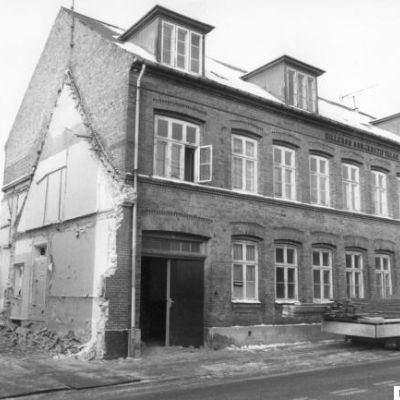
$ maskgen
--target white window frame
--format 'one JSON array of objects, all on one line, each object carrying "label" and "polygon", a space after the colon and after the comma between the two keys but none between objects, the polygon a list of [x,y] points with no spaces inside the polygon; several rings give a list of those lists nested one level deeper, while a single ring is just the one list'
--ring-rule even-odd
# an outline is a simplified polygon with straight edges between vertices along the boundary
[{"label": "white window frame", "polygon": [[[330,203],[330,193],[329,170],[329,160],[325,157],[314,155],[310,155],[310,200],[312,204],[316,204],[329,207]],[[313,199],[312,190],[313,192],[312,177],[315,176],[316,182],[316,194],[315,192],[316,201],[311,200]],[[321,164],[322,162],[326,163],[325,168],[325,173],[321,173]],[[316,164],[316,171],[312,171],[312,160],[315,160]],[[322,200],[322,192],[325,191],[325,204]],[[325,178],[325,185],[322,183]]]},{"label": "white window frame", "polygon": [[[277,198],[294,201],[296,200],[296,154],[295,150],[289,148],[284,146],[278,145],[273,145],[273,166],[274,168],[273,175],[274,197]],[[279,171],[280,181],[280,189],[281,195],[277,195],[278,182],[276,180],[276,171]],[[285,164],[285,153],[291,153],[291,165]],[[281,151],[281,162],[277,162],[275,158],[275,151]],[[291,176],[290,183],[285,182],[286,171],[291,171]],[[290,189],[291,195],[288,195],[286,186],[289,183],[291,190]]]},{"label": "white window frame", "polygon": [[[295,107],[299,108],[305,111],[312,112],[316,112],[317,107],[316,84],[316,78],[310,75],[292,68],[287,68],[287,92],[288,104]],[[292,84],[293,88],[293,104],[291,104],[289,100],[291,96],[289,78],[290,80],[290,73],[294,74],[293,75],[293,80]],[[303,77],[302,85],[299,87],[299,81],[300,77]],[[309,82],[311,82],[311,92],[310,94]]]},{"label": "white window frame", "polygon": [[[363,253],[356,251],[345,251],[345,272],[346,296],[349,298],[357,298],[364,299],[364,264]],[[359,277],[359,293],[356,297],[356,292],[355,277],[358,273]],[[359,257],[360,263],[360,268],[355,268],[355,257]],[[349,268],[347,265],[347,256],[349,256],[351,260]],[[350,274],[350,283],[348,280],[348,274]]]},{"label": "white window frame", "polygon": [[[162,21],[161,34],[161,55],[160,59],[162,64],[167,65],[173,68],[195,75],[201,75],[203,67],[203,35],[196,32],[175,24],[166,21]],[[164,61],[164,27],[169,25],[172,29],[171,38],[171,62],[169,63]],[[184,60],[185,66],[183,67],[178,66],[178,31],[182,31],[186,33],[186,38]],[[193,71],[191,65],[193,56],[192,55],[192,40],[193,36],[197,36],[199,39],[199,71]]]},{"label": "white window frame", "polygon": [[[58,222],[63,220],[64,216],[64,207],[66,184],[66,168],[65,166],[48,173],[41,178],[37,183],[39,185],[44,185],[45,187],[44,211],[43,216],[43,225],[45,225]],[[57,215],[55,219],[52,219],[49,215],[50,202],[55,202],[54,198],[50,195],[49,190],[50,181],[55,177],[59,174],[58,198],[58,202],[55,206],[57,209]]]},{"label": "white window frame", "polygon": [[[292,245],[280,244],[276,244],[274,248],[275,279],[275,296],[276,302],[298,302],[298,261],[297,248]],[[277,284],[277,268],[283,269],[284,273],[284,297],[278,297]],[[288,295],[289,290],[288,289],[288,270],[290,269],[294,270],[294,298],[289,298]],[[276,252],[278,248],[283,249],[284,258],[284,262],[277,262],[276,257]],[[288,263],[287,258],[288,260],[287,253],[288,249],[293,250],[293,255],[294,263]]]},{"label": "white window frame", "polygon": [[[332,272],[332,251],[328,249],[322,248],[312,248],[312,259],[313,281],[313,299],[314,303],[323,303],[330,302],[333,297]],[[317,282],[320,287],[320,294],[321,294],[320,298],[315,297],[314,287],[316,283],[314,279],[314,271],[319,271],[320,273],[319,282]],[[325,287],[324,278],[324,272],[329,272],[329,296],[326,298],[324,295],[324,285]],[[323,252],[328,254],[328,265],[323,265]],[[319,261],[318,264],[314,264],[314,253],[318,254]]]},{"label": "white window frame", "polygon": [[[343,201],[343,208],[350,211],[360,212],[361,207],[360,204],[360,168],[352,164],[342,163],[342,179]],[[355,173],[355,180],[351,180],[352,171],[356,172]],[[346,180],[343,173],[346,168],[348,177]]]},{"label": "white window frame", "polygon": [[[259,302],[258,285],[258,243],[253,241],[245,240],[235,240],[232,245],[232,268],[231,277],[232,275],[231,284],[232,302]],[[254,267],[255,275],[255,297],[249,297],[247,293],[247,267]],[[243,292],[243,297],[234,297],[234,288],[237,284],[234,278],[234,272],[235,266],[241,266],[242,270],[242,276],[241,285],[243,289],[242,294]],[[238,245],[242,246],[242,251],[243,259],[235,259],[234,252],[234,245]],[[255,260],[247,260],[247,246],[254,246],[255,252]]]},{"label": "white window frame", "polygon": [[[232,137],[232,159],[232,190],[247,193],[258,193],[258,144],[257,140],[245,136],[234,134]],[[242,165],[241,172],[241,179],[242,183],[241,187],[235,187],[235,170],[234,166],[235,164],[235,160],[240,160]],[[253,175],[252,180],[253,190],[247,188],[247,183],[246,179],[248,167],[247,164],[249,162],[253,164]],[[248,143],[252,145],[254,150],[254,154],[253,156],[246,154],[246,146]],[[242,152],[235,151],[234,143],[236,139],[241,142]]]},{"label": "white window frame", "polygon": [[[391,267],[391,256],[384,254],[375,254],[375,267],[376,287],[380,298],[389,298],[392,294],[392,290]],[[387,269],[384,268],[384,259],[387,263]],[[380,278],[380,285],[378,285],[377,281],[378,275]]]},{"label": "white window frame", "polygon": [[[153,160],[154,164],[154,176],[171,180],[185,181],[185,151],[186,147],[192,148],[194,151],[194,178],[193,182],[200,183],[210,182],[212,179],[212,166],[213,162],[212,149],[212,145],[199,146],[200,136],[200,126],[183,120],[160,115],[155,117],[154,150],[154,156]],[[157,153],[158,149],[157,144],[160,142],[165,143],[166,148],[165,159],[165,175],[159,175],[157,172]],[[173,146],[180,147],[179,177],[172,177],[172,153]],[[172,128],[174,123],[182,126],[182,139],[180,140],[173,138],[173,133]],[[158,135],[158,125],[160,120],[165,121],[168,125],[166,137]],[[193,143],[188,141],[186,137],[186,128],[189,127],[195,129],[196,138]],[[201,175],[202,169],[208,166],[209,168],[209,172],[208,176]],[[204,163],[202,155],[208,151],[209,161]]]},{"label": "white window frame", "polygon": [[374,214],[378,216],[388,216],[388,204],[387,181],[387,174],[383,172],[372,170],[371,172],[372,178],[373,194]]}]

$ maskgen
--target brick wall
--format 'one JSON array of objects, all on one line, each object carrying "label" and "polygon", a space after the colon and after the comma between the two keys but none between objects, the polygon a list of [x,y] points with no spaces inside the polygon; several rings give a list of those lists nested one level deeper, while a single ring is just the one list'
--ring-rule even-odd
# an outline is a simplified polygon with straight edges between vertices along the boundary
[{"label": "brick wall", "polygon": [[[274,246],[277,240],[295,242],[299,254],[298,269],[298,282],[299,300],[304,303],[313,302],[311,257],[313,244],[329,245],[333,256],[333,292],[335,298],[345,298],[345,248],[357,248],[364,254],[365,290],[367,299],[376,297],[375,282],[375,251],[385,251],[391,255],[394,295],[399,296],[399,254],[396,244],[400,240],[399,201],[395,177],[400,170],[399,163],[327,142],[324,133],[346,134],[362,142],[366,141],[375,146],[394,151],[400,151],[374,138],[288,113],[274,111],[268,107],[228,96],[222,97],[218,91],[159,76],[149,69],[143,79],[140,148],[140,172],[149,178],[141,178],[140,189],[141,220],[140,231],[157,230],[191,233],[208,237],[205,267],[205,326],[222,326],[315,321],[319,316],[282,317],[282,305],[275,303]],[[210,184],[215,190],[158,180],[151,177],[153,170],[154,116],[160,110],[201,120],[201,145],[213,144],[213,180]],[[232,235],[240,234],[248,235],[254,230],[257,225],[257,237],[261,237],[259,244],[259,290],[260,304],[235,304],[231,302],[231,258]],[[247,130],[259,136],[258,188],[262,197],[218,190],[231,188],[231,134],[234,129]],[[273,140],[280,140],[296,145],[296,187],[298,204],[273,199],[273,165],[272,152]],[[310,205],[309,150],[321,151],[330,154],[330,187],[332,206],[329,210]],[[360,214],[344,212],[342,198],[341,167],[343,157],[362,163],[360,167],[362,210]],[[373,166],[388,169],[389,210],[393,220],[372,216],[371,171]],[[197,223],[199,217],[213,221],[207,225]],[[187,215],[186,222],[178,215]]]},{"label": "brick wall", "polygon": [[41,139],[46,133],[57,98],[58,92],[61,88],[66,68],[71,68],[77,86],[80,92],[84,108],[93,129],[97,132],[112,158],[117,168],[125,170],[125,140],[129,70],[133,60],[133,56],[107,41],[98,33],[78,19],[75,19],[74,49],[70,52],[70,35],[71,17],[66,10],[61,10],[56,19],[22,102],[6,144],[4,185],[22,175],[30,173],[36,159]]},{"label": "brick wall", "polygon": [[131,280],[131,253],[132,244],[131,240],[132,234],[131,226],[132,210],[131,206],[123,206],[123,219],[117,233],[117,268],[115,273],[111,276],[106,278],[105,289],[105,297],[109,302],[109,318],[106,327],[107,330],[127,330],[130,325],[130,312]]}]

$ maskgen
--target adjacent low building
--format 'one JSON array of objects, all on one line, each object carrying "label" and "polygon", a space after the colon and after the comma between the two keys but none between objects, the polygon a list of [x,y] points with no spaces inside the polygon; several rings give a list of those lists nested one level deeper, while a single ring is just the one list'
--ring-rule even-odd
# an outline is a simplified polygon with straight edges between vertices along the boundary
[{"label": "adjacent low building", "polygon": [[333,299],[350,299],[366,304],[373,300],[394,306],[399,295],[400,183],[400,138],[394,116],[380,120],[318,96],[318,78],[324,70],[285,55],[249,73],[207,57],[206,37],[214,27],[157,5],[127,31],[66,9],[60,11],[26,93],[7,142],[1,234],[1,264],[0,285],[10,319],[41,322],[60,332],[74,331],[99,356],[112,357],[136,353],[141,343],[193,346],[282,342],[321,339],[319,320],[323,311]]}]

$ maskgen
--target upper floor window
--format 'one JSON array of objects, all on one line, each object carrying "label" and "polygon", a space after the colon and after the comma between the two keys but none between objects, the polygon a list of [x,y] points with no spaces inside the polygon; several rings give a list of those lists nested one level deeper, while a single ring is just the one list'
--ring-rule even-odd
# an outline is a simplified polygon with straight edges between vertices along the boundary
[{"label": "upper floor window", "polygon": [[212,146],[199,146],[200,129],[198,125],[172,118],[161,116],[157,116],[155,120],[155,175],[163,177],[194,182],[207,182],[212,180]]},{"label": "upper floor window", "polygon": [[288,245],[278,245],[275,249],[275,266],[276,288],[276,298],[280,300],[297,300],[297,252],[295,247]]},{"label": "upper floor window", "polygon": [[319,156],[312,155],[310,158],[310,181],[311,203],[320,205],[329,206],[329,163],[327,159]]},{"label": "upper floor window", "polygon": [[280,198],[290,200],[295,200],[295,151],[291,149],[284,147],[275,145],[273,149],[274,177],[274,196]]},{"label": "upper floor window", "polygon": [[161,61],[162,63],[189,73],[198,74],[202,74],[202,36],[199,34],[182,27],[163,21],[162,24],[162,38]]},{"label": "upper floor window", "polygon": [[377,171],[372,171],[373,198],[374,214],[382,216],[386,216],[388,214],[387,197],[387,178],[385,173]]},{"label": "upper floor window", "polygon": [[233,244],[233,258],[232,281],[232,300],[241,301],[241,300],[254,301],[258,301],[258,248],[256,243],[249,241],[235,241]]},{"label": "upper floor window", "polygon": [[253,193],[257,191],[257,141],[243,136],[233,135],[232,138],[232,185],[234,190],[238,190]]},{"label": "upper floor window", "polygon": [[321,249],[314,249],[312,253],[313,282],[313,294],[314,302],[324,302],[329,301],[332,297],[332,255],[329,250]]},{"label": "upper floor window", "polygon": [[360,192],[359,171],[359,167],[349,164],[343,164],[342,167],[343,196],[343,204],[345,209],[353,211],[360,211]]},{"label": "upper floor window", "polygon": [[312,76],[306,74],[293,69],[288,69],[287,75],[288,87],[287,91],[288,99],[288,104],[302,109],[311,112],[315,112],[317,107],[316,84],[316,78]]},{"label": "upper floor window", "polygon": [[375,255],[375,264],[376,286],[378,294],[381,298],[385,298],[391,296],[392,292],[391,272],[390,261],[390,257],[387,255]]},{"label": "upper floor window", "polygon": [[347,251],[345,255],[346,263],[346,290],[348,298],[364,298],[364,285],[363,262],[363,258],[360,252]]},{"label": "upper floor window", "polygon": [[43,224],[47,224],[57,222],[63,219],[63,213],[65,193],[66,179],[66,168],[64,167],[48,174],[43,177],[37,184],[45,184],[45,194],[44,207]]}]

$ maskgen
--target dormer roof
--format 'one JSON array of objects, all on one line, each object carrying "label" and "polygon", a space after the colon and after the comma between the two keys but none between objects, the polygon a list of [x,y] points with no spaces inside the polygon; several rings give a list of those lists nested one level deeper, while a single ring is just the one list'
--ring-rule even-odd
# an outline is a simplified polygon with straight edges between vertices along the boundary
[{"label": "dormer roof", "polygon": [[158,17],[163,17],[174,21],[188,27],[193,29],[200,33],[205,34],[209,33],[210,31],[214,29],[214,26],[204,23],[186,16],[178,13],[166,8],[159,5],[156,5],[138,21],[131,27],[118,37],[123,41],[127,40],[133,34]]},{"label": "dormer roof", "polygon": [[287,55],[282,55],[282,56],[266,64],[261,66],[254,70],[242,76],[242,79],[246,80],[264,71],[269,69],[274,66],[283,63],[287,64],[310,74],[316,77],[321,75],[326,72],[321,69],[311,65],[299,60]]}]

